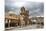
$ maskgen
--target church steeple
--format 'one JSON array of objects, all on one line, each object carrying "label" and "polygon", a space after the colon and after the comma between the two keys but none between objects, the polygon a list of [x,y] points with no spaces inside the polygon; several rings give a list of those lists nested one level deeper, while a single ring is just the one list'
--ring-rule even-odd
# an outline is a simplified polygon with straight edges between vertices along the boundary
[{"label": "church steeple", "polygon": [[21,11],[20,15],[28,16],[29,15],[29,11],[28,11],[23,7],[21,7]]},{"label": "church steeple", "polygon": [[25,10],[25,8],[23,7],[21,7],[21,12],[24,12]]}]

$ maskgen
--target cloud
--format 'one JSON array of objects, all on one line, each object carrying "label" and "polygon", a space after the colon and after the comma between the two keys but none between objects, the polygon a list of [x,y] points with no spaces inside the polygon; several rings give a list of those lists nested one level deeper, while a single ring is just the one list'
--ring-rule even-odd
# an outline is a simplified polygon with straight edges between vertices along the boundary
[{"label": "cloud", "polygon": [[29,10],[29,15],[34,16],[43,16],[44,14],[44,3],[40,2],[36,2],[24,1],[23,2],[19,1],[15,1],[11,0],[13,1],[9,0],[4,1],[6,2],[5,7],[6,10],[4,11],[8,12],[8,10],[11,10],[12,12],[12,10],[16,12],[16,14],[20,14],[19,13],[21,6],[23,6]]}]

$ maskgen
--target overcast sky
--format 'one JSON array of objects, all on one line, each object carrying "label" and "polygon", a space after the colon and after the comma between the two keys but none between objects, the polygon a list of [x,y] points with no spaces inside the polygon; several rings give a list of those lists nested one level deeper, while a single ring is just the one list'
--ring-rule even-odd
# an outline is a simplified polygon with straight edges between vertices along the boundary
[{"label": "overcast sky", "polygon": [[25,1],[21,1],[9,0],[5,0],[5,11],[8,12],[8,10],[12,11],[16,11],[14,12],[18,15],[21,7],[23,6],[29,10],[29,15],[34,16],[44,16],[44,6],[43,2],[37,2]]}]

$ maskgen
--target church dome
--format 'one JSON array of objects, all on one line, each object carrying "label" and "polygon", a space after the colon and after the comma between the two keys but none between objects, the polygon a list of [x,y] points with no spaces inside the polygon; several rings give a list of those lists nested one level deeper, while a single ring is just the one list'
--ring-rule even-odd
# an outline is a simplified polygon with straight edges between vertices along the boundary
[{"label": "church dome", "polygon": [[10,11],[7,13],[11,16],[16,16],[15,12],[14,11]]},{"label": "church dome", "polygon": [[14,11],[10,11],[7,13],[11,14],[15,14],[15,12]]}]

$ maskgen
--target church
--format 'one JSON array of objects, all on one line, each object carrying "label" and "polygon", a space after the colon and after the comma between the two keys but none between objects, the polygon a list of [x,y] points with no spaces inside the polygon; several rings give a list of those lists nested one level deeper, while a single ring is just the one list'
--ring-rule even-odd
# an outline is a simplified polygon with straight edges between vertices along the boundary
[{"label": "church", "polygon": [[24,8],[26,7],[21,7],[20,11],[21,9],[20,15],[17,16],[15,13],[9,13],[9,14],[5,16],[5,27],[15,27],[20,26],[21,27],[26,26],[30,24],[31,24],[31,22],[29,18],[29,11]]}]

